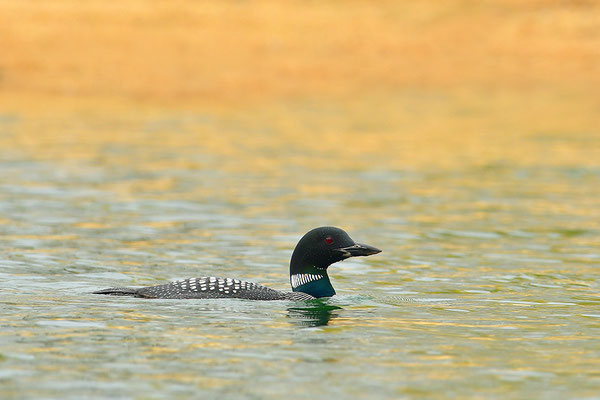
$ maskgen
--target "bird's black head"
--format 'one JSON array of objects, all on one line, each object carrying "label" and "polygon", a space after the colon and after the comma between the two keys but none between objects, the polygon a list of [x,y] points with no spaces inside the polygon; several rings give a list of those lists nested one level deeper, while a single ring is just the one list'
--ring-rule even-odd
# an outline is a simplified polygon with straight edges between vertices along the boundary
[{"label": "bird's black head", "polygon": [[298,243],[293,253],[290,264],[290,283],[294,292],[304,292],[317,298],[334,296],[335,292],[330,282],[327,271],[329,265],[347,258],[357,256],[366,256],[378,253],[382,251],[374,247],[354,242],[344,230],[334,227],[321,227],[312,230],[305,234]]},{"label": "bird's black head", "polygon": [[341,229],[334,227],[320,227],[312,230],[305,234],[298,243],[293,253],[290,265],[290,275],[302,273],[307,273],[306,267],[313,267],[319,270],[326,270],[329,265],[347,258],[357,256],[366,256],[379,253],[381,250],[371,246],[359,244],[352,240],[346,232]]}]

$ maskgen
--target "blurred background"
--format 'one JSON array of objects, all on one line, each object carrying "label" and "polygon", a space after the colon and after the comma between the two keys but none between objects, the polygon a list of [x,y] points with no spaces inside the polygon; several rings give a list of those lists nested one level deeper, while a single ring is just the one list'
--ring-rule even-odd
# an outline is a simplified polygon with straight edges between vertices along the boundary
[{"label": "blurred background", "polygon": [[[474,398],[474,392],[488,398],[584,398],[598,395],[599,278],[600,162],[600,3],[592,0],[394,1],[150,1],[0,0],[0,300],[8,314],[0,320],[1,396],[9,398],[73,398],[194,396],[199,389],[219,398],[314,398],[315,393],[342,398]],[[340,225],[355,239],[384,249],[380,255],[338,264],[330,270],[338,294],[325,309],[288,308],[280,304],[142,302],[97,298],[88,293],[107,286],[149,285],[171,279],[208,275],[237,277],[288,290],[288,257],[301,234],[319,225]]]},{"label": "blurred background", "polygon": [[[162,147],[179,146],[224,156],[224,168],[241,164],[235,157],[244,154],[242,170],[271,169],[274,158],[286,158],[286,165],[299,163],[323,171],[320,161],[329,161],[329,168],[368,165],[385,169],[434,168],[455,164],[534,163],[551,158],[562,165],[582,162],[598,166],[597,141],[591,149],[598,125],[600,65],[600,25],[597,1],[535,1],[363,2],[186,1],[168,2],[127,1],[115,3],[64,1],[0,2],[0,103],[6,115],[27,117],[14,135],[2,134],[2,149],[9,158],[20,152],[57,161],[86,158],[101,145],[135,141],[134,148],[147,147],[152,139]],[[131,137],[132,123],[151,125],[143,143]],[[44,120],[43,133],[28,124]],[[290,152],[310,156],[290,159]],[[183,155],[176,162],[195,161]]]}]

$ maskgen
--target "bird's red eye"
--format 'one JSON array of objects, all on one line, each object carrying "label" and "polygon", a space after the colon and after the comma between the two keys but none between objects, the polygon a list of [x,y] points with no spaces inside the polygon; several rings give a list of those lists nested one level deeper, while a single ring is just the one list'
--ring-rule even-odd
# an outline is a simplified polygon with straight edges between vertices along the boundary
[{"label": "bird's red eye", "polygon": [[326,237],[325,240],[327,244],[331,244],[333,243],[333,239],[330,237]]}]

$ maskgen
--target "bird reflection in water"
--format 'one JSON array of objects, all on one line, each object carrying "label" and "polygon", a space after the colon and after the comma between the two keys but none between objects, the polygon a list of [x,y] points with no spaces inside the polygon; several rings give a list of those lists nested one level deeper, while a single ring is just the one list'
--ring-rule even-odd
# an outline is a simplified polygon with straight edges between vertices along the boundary
[{"label": "bird reflection in water", "polygon": [[306,302],[306,306],[300,307],[291,307],[287,309],[288,313],[288,318],[291,318],[295,324],[304,327],[315,327],[328,325],[330,320],[339,316],[339,312],[336,310],[341,310],[343,307],[325,304],[321,301],[318,300],[314,301]]}]

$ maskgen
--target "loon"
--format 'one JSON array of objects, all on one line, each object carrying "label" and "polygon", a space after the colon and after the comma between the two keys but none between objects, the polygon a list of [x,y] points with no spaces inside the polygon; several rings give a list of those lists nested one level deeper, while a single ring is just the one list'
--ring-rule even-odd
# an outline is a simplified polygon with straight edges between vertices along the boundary
[{"label": "loon", "polygon": [[141,298],[189,299],[224,298],[238,298],[252,300],[307,300],[333,296],[336,292],[332,286],[326,269],[332,264],[351,257],[373,255],[382,251],[372,246],[357,243],[342,229],[334,227],[319,227],[308,232],[300,239],[293,252],[290,263],[290,281],[293,292],[283,292],[255,283],[229,278],[205,277],[185,279],[159,285],[139,288],[119,287],[105,289],[92,293],[120,296],[131,296]]}]

